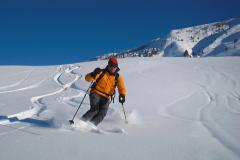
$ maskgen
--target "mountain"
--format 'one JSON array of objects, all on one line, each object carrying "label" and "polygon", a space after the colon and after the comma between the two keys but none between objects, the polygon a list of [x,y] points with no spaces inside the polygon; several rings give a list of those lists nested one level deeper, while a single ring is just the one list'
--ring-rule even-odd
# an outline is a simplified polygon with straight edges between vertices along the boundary
[{"label": "mountain", "polygon": [[233,19],[235,18],[229,20],[221,22],[217,22],[208,24],[201,25],[180,29],[173,30],[163,38],[159,38],[155,39],[148,43],[142,45],[133,49],[126,50],[119,53],[112,53],[106,54],[102,56],[97,57],[97,59],[105,59],[110,56],[114,55],[120,58],[124,57],[147,56],[157,55],[167,57],[180,57],[184,56],[184,51],[186,55],[197,57],[216,56],[240,56],[240,19]]}]

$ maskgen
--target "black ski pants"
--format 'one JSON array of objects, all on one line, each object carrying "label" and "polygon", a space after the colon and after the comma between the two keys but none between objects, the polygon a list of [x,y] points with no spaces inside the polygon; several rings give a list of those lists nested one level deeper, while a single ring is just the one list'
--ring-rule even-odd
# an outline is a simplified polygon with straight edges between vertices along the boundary
[{"label": "black ski pants", "polygon": [[82,120],[87,121],[89,121],[95,125],[97,125],[103,120],[107,113],[109,105],[109,99],[99,95],[96,93],[90,93],[90,109],[82,116]]}]

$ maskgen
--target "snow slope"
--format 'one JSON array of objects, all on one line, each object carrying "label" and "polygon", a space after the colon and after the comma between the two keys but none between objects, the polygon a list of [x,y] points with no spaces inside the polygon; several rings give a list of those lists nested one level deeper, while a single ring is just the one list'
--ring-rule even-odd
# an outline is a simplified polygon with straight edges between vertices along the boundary
[{"label": "snow slope", "polygon": [[[166,57],[182,57],[184,52],[187,50],[190,55],[203,57],[210,56],[240,56],[240,51],[239,53],[240,47],[240,18],[234,18],[229,20],[221,22],[217,22],[208,24],[201,25],[185,28],[179,29],[175,29],[165,36],[160,38],[157,38],[148,43],[141,45],[141,46],[118,53],[113,53],[119,57],[145,56],[159,55]],[[96,58],[99,59],[103,59],[107,58],[113,54],[107,54]]]},{"label": "snow slope", "polygon": [[179,160],[236,160],[240,159],[240,129],[239,125],[240,117],[240,77],[239,73],[240,63],[240,58],[236,57],[193,59],[152,57],[154,58],[130,58],[120,59],[119,63],[127,88],[127,94],[125,108],[129,124],[124,124],[124,117],[121,106],[117,101],[111,105],[108,114],[102,123],[96,129],[77,120],[89,107],[89,100],[87,96],[75,120],[74,126],[69,126],[68,121],[73,116],[89,85],[84,79],[84,75],[98,66],[105,67],[107,61],[98,61],[58,66],[29,67],[19,66],[0,66],[0,156],[0,160],[31,159],[39,160],[56,159],[63,160],[88,159],[109,159],[120,160],[124,159]]}]

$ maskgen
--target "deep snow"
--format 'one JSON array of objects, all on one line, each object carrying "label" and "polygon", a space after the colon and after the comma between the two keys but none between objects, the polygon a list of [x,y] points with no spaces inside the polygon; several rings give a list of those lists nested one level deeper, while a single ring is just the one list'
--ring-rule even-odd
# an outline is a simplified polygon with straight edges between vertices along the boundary
[{"label": "deep snow", "polygon": [[104,61],[98,61],[58,66],[29,67],[19,66],[0,66],[0,155],[0,160],[31,159],[39,160],[54,159],[109,159],[120,160],[125,159],[188,160],[221,160],[240,160],[240,129],[239,125],[240,117],[240,57],[191,59],[183,58],[170,58],[152,57],[150,58],[127,58],[119,60],[119,64],[127,89],[126,103],[124,104],[129,124],[125,124],[121,105],[117,103],[118,97],[115,98],[115,103],[111,105],[107,116],[95,131],[82,123],[77,119],[89,108],[89,100],[87,96],[75,120],[74,126],[69,126],[68,121],[73,116],[89,85],[84,79],[84,75],[99,66],[103,68],[108,63]]}]

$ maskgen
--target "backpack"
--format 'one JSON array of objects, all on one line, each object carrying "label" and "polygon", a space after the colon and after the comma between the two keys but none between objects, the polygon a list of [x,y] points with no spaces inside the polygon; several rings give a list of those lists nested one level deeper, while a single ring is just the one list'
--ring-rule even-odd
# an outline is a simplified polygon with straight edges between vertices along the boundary
[{"label": "backpack", "polygon": [[102,73],[100,75],[93,84],[92,87],[93,88],[102,93],[105,95],[108,95],[106,96],[111,97],[111,100],[109,104],[110,104],[112,100],[114,104],[115,93],[116,94],[115,90],[117,86],[118,82],[119,73],[117,71],[115,74],[115,78],[114,91],[112,95],[110,95],[104,92],[97,90],[95,86],[96,86],[99,81],[100,81],[107,71],[106,69],[102,69]]}]

